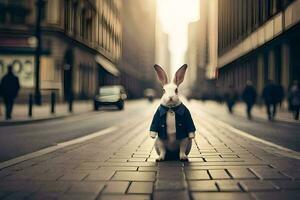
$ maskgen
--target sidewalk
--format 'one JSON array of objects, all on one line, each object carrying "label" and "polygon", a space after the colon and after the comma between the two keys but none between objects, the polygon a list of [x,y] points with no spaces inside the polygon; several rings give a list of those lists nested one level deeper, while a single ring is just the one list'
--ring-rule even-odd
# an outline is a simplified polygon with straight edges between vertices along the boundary
[{"label": "sidewalk", "polygon": [[33,105],[33,113],[32,118],[28,117],[28,105],[26,104],[18,104],[14,105],[13,113],[12,116],[12,120],[5,120],[5,109],[3,104],[1,105],[0,110],[0,125],[8,125],[13,124],[24,123],[43,120],[59,118],[67,116],[76,114],[85,113],[93,110],[93,102],[91,101],[74,101],[73,106],[73,111],[71,114],[68,110],[68,104],[66,103],[60,103],[56,105],[55,110],[55,114],[51,114],[50,111],[50,104],[46,103],[41,106],[39,106]]},{"label": "sidewalk", "polygon": [[[295,152],[285,152],[243,137],[226,128],[212,117],[201,111],[199,115],[193,115],[197,130],[197,134],[193,144],[192,150],[189,156],[191,162],[185,163],[174,161],[156,163],[154,159],[158,156],[153,148],[154,140],[150,139],[148,135],[149,121],[152,116],[145,118],[143,122],[135,120],[128,124],[129,119],[119,126],[117,130],[105,135],[77,144],[66,147],[0,170],[0,199],[80,199],[87,200],[92,199],[115,200],[191,200],[244,200],[253,199],[257,200],[300,199],[300,160],[289,157]],[[300,158],[298,154],[294,156]]]},{"label": "sidewalk", "polygon": [[[283,108],[278,108],[275,120],[280,121],[288,122],[293,123],[300,123],[300,121],[294,120],[293,117],[292,113],[288,112],[287,109]],[[253,107],[252,114],[253,118],[257,118],[265,120],[268,120],[265,106],[262,106],[256,105]],[[246,105],[243,103],[236,103],[233,109],[234,114],[247,118],[246,109]],[[213,101],[206,101],[201,104],[203,104],[207,107],[211,108],[212,109],[217,109],[221,110],[225,112],[229,112],[227,110],[226,104],[219,104]]]}]

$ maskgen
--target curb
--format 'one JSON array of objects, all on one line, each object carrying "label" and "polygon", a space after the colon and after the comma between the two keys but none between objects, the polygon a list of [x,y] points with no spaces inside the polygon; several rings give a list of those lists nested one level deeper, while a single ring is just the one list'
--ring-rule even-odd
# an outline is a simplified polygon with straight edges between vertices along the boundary
[{"label": "curb", "polygon": [[71,115],[67,115],[57,116],[49,117],[33,119],[22,120],[10,121],[1,121],[0,123],[0,127],[9,126],[20,125],[36,123],[46,121],[50,121],[52,120],[65,118],[70,116],[74,116],[76,114],[69,114]]},{"label": "curb", "polygon": [[[63,115],[55,116],[55,115],[50,117],[36,118],[27,119],[23,120],[19,120],[5,121],[0,121],[0,127],[11,126],[19,125],[23,125],[37,123],[46,121],[50,121],[58,119],[61,119],[73,116],[76,116],[82,114],[88,113],[89,112],[84,112],[82,113],[72,113]],[[90,112],[93,112],[92,109]]]}]

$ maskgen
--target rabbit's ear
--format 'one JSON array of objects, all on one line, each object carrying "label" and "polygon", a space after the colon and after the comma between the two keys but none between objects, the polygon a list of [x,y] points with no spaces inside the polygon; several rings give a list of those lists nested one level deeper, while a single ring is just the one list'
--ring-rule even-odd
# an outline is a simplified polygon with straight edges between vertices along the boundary
[{"label": "rabbit's ear", "polygon": [[168,79],[167,75],[161,66],[155,64],[154,67],[155,70],[160,81],[162,85],[166,85],[168,83]]},{"label": "rabbit's ear", "polygon": [[179,68],[176,73],[173,81],[175,85],[176,84],[178,86],[183,82],[186,70],[188,66],[186,65],[188,64],[185,64]]}]

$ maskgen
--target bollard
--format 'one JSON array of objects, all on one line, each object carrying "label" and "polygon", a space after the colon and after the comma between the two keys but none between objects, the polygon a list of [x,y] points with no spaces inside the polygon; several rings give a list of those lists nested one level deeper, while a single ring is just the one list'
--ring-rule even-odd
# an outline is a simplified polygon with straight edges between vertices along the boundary
[{"label": "bollard", "polygon": [[51,114],[55,114],[55,109],[56,101],[56,97],[55,92],[51,92]]},{"label": "bollard", "polygon": [[28,117],[30,117],[31,119],[33,112],[32,113],[33,108],[33,95],[31,94],[29,94],[28,107]]},{"label": "bollard", "polygon": [[68,98],[69,102],[68,101],[69,104],[68,109],[71,114],[73,111],[73,97],[72,92],[69,96],[69,100]]}]

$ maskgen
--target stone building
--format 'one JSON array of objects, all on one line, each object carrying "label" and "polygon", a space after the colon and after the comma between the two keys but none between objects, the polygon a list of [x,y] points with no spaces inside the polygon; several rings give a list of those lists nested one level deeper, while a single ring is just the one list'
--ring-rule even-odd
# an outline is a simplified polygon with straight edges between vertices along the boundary
[{"label": "stone building", "polygon": [[200,98],[206,93],[207,89],[207,79],[206,75],[208,58],[208,34],[209,36],[208,29],[208,9],[207,11],[209,1],[205,0],[201,0],[200,3],[200,18],[198,21],[192,22],[188,25],[188,47],[186,53],[186,59],[185,57],[186,62],[189,66],[189,68],[186,75],[186,79],[183,87],[187,88],[185,91],[187,96],[196,98]]},{"label": "stone building", "polygon": [[121,84],[125,86],[128,92],[129,98],[138,98],[143,96],[144,89],[155,87],[155,76],[153,68],[155,61],[155,38],[156,16],[156,1],[150,0],[123,0],[122,14],[121,15],[123,27],[122,38],[122,57],[119,66],[121,73]]},{"label": "stone building", "polygon": [[171,77],[171,53],[169,47],[169,35],[166,33],[165,33],[159,20],[157,18],[156,29],[156,42],[155,59],[155,63],[163,67],[169,77]]},{"label": "stone building", "polygon": [[243,1],[237,0],[218,0],[218,80],[219,84],[226,88],[229,84],[233,84],[237,89],[242,90],[245,85],[247,80],[251,80],[258,89],[260,93],[269,78],[282,85],[287,90],[293,80],[300,80],[300,36],[300,0],[247,0]]},{"label": "stone building", "polygon": [[[58,95],[60,99],[65,99],[71,92],[77,98],[88,98],[92,97],[101,85],[107,84],[111,80],[110,76],[116,76],[120,74],[116,67],[121,54],[122,32],[120,17],[121,1],[117,0],[44,0],[42,8],[42,43],[40,76],[41,82],[41,92],[45,101],[51,91],[55,91]],[[19,99],[27,98],[28,94],[33,92],[35,75],[34,54],[36,46],[35,32],[36,14],[37,10],[36,5],[36,0],[0,0],[0,78],[5,73],[8,64],[12,64],[16,73],[20,78],[22,90]]]}]

